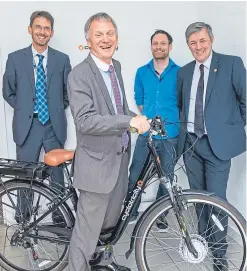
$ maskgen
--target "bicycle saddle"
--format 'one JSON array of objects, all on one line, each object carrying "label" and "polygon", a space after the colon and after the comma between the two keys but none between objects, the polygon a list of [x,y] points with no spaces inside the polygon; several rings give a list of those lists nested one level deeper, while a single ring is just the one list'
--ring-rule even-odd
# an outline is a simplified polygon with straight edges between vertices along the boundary
[{"label": "bicycle saddle", "polygon": [[54,167],[59,165],[65,162],[73,159],[74,155],[74,151],[71,151],[63,149],[55,149],[45,154],[45,156],[44,160],[45,164],[49,165]]}]

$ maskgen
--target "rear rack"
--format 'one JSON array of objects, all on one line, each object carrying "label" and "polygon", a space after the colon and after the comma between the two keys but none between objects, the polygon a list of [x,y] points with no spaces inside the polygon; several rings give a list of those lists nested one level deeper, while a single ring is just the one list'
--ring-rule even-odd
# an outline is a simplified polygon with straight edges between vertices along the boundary
[{"label": "rear rack", "polygon": [[8,177],[15,177],[29,179],[46,179],[51,173],[51,167],[50,167],[45,164],[41,162],[35,162],[21,161],[10,159],[0,158],[0,178],[1,176]]}]

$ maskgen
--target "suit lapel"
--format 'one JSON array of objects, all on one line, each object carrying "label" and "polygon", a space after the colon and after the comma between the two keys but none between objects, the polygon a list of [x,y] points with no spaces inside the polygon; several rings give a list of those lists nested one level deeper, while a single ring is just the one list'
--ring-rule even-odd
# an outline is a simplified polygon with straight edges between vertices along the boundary
[{"label": "suit lapel", "polygon": [[213,52],[210,68],[208,79],[207,87],[206,91],[205,108],[206,110],[206,107],[210,98],[210,96],[212,92],[213,86],[214,86],[217,73],[219,63],[219,59],[217,53]]},{"label": "suit lapel", "polygon": [[35,92],[36,94],[35,87],[35,83],[34,72],[33,59],[33,55],[31,47],[32,45],[28,47],[24,51],[25,60],[23,64],[26,66],[27,75],[31,85],[32,91],[35,98]]},{"label": "suit lapel", "polygon": [[128,109],[126,97],[124,87],[123,81],[120,68],[119,65],[118,66],[114,60],[113,61],[114,68],[116,72],[116,73],[120,86],[121,90],[119,91],[122,91],[123,99],[123,110],[125,114],[129,114],[129,109]]},{"label": "suit lapel", "polygon": [[48,47],[48,53],[47,70],[47,92],[49,89],[49,87],[52,75],[54,70],[55,60],[55,52],[52,48]]},{"label": "suit lapel", "polygon": [[187,121],[188,117],[190,101],[191,90],[193,77],[195,65],[195,61],[194,61],[192,62],[191,62],[188,68],[186,76],[184,91],[184,97],[185,111],[186,119]]},{"label": "suit lapel", "polygon": [[87,58],[87,60],[91,67],[93,72],[94,72],[96,80],[102,93],[111,114],[114,115],[116,114],[110,97],[109,93],[101,74],[95,63],[92,58],[90,54],[89,54]]}]

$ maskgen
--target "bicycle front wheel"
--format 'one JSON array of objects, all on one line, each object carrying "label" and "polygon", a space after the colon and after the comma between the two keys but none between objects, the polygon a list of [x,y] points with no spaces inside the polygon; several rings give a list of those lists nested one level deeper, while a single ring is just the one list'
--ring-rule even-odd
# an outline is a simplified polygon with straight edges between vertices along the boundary
[{"label": "bicycle front wheel", "polygon": [[[69,245],[49,240],[53,238],[64,238],[66,237],[44,230],[47,226],[63,228],[69,228],[73,226],[73,222],[64,205],[59,206],[59,209],[45,217],[37,225],[37,227],[25,229],[29,224],[47,212],[52,204],[57,199],[58,195],[47,188],[38,183],[34,182],[30,190],[30,183],[20,180],[15,180],[5,183],[5,189],[0,186],[0,266],[9,271],[28,271],[39,270],[48,271],[52,270],[56,271],[60,271],[64,269],[68,262]],[[39,239],[41,235],[44,239]]]},{"label": "bicycle front wheel", "polygon": [[187,208],[181,213],[193,245],[198,253],[198,258],[190,253],[184,240],[182,232],[179,226],[170,200],[164,200],[148,213],[139,228],[136,239],[135,251],[138,271],[178,270],[182,271],[219,270],[216,264],[220,261],[225,268],[224,270],[245,270],[246,262],[246,222],[240,213],[233,206],[217,197],[213,196],[186,194],[184,198]]}]

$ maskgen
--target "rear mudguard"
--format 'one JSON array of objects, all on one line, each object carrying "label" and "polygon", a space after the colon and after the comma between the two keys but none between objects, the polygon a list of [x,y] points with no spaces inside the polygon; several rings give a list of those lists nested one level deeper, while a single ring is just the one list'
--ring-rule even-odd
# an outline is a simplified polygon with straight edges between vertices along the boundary
[{"label": "rear mudguard", "polygon": [[[49,191],[50,192],[54,193],[56,196],[57,194],[56,190],[55,190],[50,186],[40,181],[37,181],[33,180],[32,184],[43,188],[44,189]],[[67,212],[69,216],[72,223],[71,227],[72,229],[75,223],[75,218],[72,211],[71,210],[66,202],[63,203],[63,204],[66,209]],[[7,181],[4,181],[4,186],[8,184],[9,183],[13,182],[20,183],[25,183],[30,185],[30,180],[26,179],[11,179]]]}]

